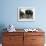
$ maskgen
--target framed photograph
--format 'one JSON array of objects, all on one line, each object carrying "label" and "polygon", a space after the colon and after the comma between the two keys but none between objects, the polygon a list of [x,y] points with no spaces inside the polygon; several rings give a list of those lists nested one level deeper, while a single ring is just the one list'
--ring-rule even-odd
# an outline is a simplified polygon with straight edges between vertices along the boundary
[{"label": "framed photograph", "polygon": [[18,21],[35,21],[35,8],[27,7],[19,7],[18,10],[18,15],[17,18],[18,16]]}]

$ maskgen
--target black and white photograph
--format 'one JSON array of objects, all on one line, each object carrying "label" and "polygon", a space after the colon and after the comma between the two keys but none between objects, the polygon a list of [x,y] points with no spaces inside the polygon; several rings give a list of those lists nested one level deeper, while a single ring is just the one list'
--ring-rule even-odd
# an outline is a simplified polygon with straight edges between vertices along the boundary
[{"label": "black and white photograph", "polygon": [[28,7],[25,8],[25,7],[20,8],[22,7],[18,8],[18,21],[34,21],[35,19],[35,9],[30,7],[26,8]]}]

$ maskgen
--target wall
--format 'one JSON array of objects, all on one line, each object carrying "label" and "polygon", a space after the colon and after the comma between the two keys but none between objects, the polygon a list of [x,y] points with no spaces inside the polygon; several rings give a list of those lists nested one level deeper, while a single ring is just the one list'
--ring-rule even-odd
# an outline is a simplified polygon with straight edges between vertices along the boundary
[{"label": "wall", "polygon": [[[46,0],[0,0],[1,4],[1,9],[0,22],[0,26],[2,24],[6,26],[10,24],[12,24],[17,28],[28,28],[31,27],[29,28],[34,27],[39,27],[40,26],[46,28],[46,7],[45,3],[46,5]],[[18,22],[17,19],[17,8],[19,8],[20,7],[34,7],[35,8],[36,16],[36,20],[33,22]]]}]

